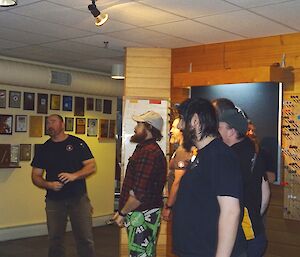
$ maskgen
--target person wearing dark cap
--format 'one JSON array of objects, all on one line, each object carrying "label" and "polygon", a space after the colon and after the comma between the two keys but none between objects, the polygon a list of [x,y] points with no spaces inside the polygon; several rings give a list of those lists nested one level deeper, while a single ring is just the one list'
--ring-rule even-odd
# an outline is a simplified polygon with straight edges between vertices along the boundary
[{"label": "person wearing dark cap", "polygon": [[119,201],[119,208],[113,218],[118,226],[127,228],[128,236],[128,242],[129,256],[133,257],[150,256],[156,256],[156,245],[157,237],[160,225],[161,215],[161,209],[163,206],[163,189],[166,181],[167,171],[167,166],[166,159],[163,152],[157,143],[162,137],[161,131],[163,127],[163,119],[159,114],[153,111],[149,111],[141,115],[132,117],[137,123],[134,129],[134,134],[131,138],[131,142],[137,143],[135,150],[129,160],[126,170]]},{"label": "person wearing dark cap", "polygon": [[235,155],[227,145],[222,142],[218,136],[218,123],[215,110],[212,104],[207,100],[199,98],[185,100],[179,107],[180,121],[178,126],[183,132],[184,139],[183,146],[189,151],[193,146],[197,146],[197,155],[187,168],[185,173],[182,177],[173,210],[173,250],[175,254],[181,257],[245,257],[245,251],[246,243],[241,224],[241,213],[242,209],[240,205],[242,201],[242,179],[237,157]]},{"label": "person wearing dark cap", "polygon": [[219,132],[224,142],[235,152],[238,157],[240,162],[244,187],[244,216],[242,224],[247,241],[247,257],[262,257],[266,248],[267,244],[263,221],[263,215],[268,205],[270,194],[269,184],[266,175],[266,164],[263,155],[257,152],[254,144],[246,134],[248,127],[248,120],[242,112],[236,109],[224,110],[219,117]]}]

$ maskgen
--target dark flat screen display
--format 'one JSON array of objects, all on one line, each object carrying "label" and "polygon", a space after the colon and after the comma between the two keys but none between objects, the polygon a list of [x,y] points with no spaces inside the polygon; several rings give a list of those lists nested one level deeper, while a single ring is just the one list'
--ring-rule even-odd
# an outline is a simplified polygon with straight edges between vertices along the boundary
[{"label": "dark flat screen display", "polygon": [[253,83],[233,84],[229,84],[210,86],[202,86],[192,87],[191,92],[191,98],[199,97],[211,100],[218,98],[228,98],[237,106],[244,110],[248,117],[256,126],[256,133],[259,139],[261,146],[268,154],[270,158],[270,163],[273,170],[277,175],[276,181],[279,182],[280,166],[280,148],[281,142],[278,130],[279,126],[281,126],[281,117],[280,119],[282,104],[281,105],[282,97],[282,87],[281,83],[273,83]]}]

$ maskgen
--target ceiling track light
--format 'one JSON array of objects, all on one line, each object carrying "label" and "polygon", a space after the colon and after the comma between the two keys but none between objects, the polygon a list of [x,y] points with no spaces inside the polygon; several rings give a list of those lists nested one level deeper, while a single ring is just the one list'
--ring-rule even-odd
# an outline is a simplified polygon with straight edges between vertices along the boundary
[{"label": "ceiling track light", "polygon": [[17,5],[17,0],[0,0],[0,7],[9,7]]},{"label": "ceiling track light", "polygon": [[95,24],[96,26],[100,26],[104,24],[108,19],[108,14],[104,13],[101,13],[96,6],[95,1],[96,0],[92,0],[92,4],[88,5],[88,8],[92,14],[95,18]]}]

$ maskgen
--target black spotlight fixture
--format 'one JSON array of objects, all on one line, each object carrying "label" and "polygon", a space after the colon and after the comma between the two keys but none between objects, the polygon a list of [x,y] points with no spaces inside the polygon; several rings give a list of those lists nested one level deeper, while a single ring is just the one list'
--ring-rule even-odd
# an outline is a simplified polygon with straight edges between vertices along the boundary
[{"label": "black spotlight fixture", "polygon": [[92,4],[88,5],[88,8],[95,18],[95,24],[96,26],[100,26],[104,24],[108,19],[108,14],[104,13],[101,13],[97,8],[95,2],[95,0],[92,0]]}]

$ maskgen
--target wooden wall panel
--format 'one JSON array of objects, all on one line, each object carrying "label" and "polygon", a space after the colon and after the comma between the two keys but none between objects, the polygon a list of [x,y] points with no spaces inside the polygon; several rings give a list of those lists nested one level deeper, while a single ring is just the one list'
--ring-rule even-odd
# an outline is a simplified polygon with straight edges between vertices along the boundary
[{"label": "wooden wall panel", "polygon": [[[191,62],[193,63],[193,72],[198,71],[216,70],[232,68],[233,69],[269,66],[275,63],[280,63],[283,54],[286,53],[286,66],[292,69],[294,76],[292,80],[284,85],[284,92],[300,92],[300,33],[285,35],[230,42],[225,43],[174,49],[172,51],[172,74],[177,73],[189,72],[188,68]],[[272,193],[270,206],[267,213],[266,220],[266,230],[269,241],[267,252],[265,257],[298,257],[300,252],[300,240],[299,236],[300,226],[300,222],[283,219],[283,190],[282,186],[271,186]],[[176,97],[176,101],[184,100],[187,95],[180,96],[180,94],[174,92],[174,97]]]},{"label": "wooden wall panel", "polygon": [[170,92],[171,70],[171,49],[155,48],[129,48],[126,50],[125,91],[125,96],[130,97],[155,98],[166,99],[170,99]]}]

